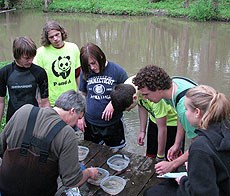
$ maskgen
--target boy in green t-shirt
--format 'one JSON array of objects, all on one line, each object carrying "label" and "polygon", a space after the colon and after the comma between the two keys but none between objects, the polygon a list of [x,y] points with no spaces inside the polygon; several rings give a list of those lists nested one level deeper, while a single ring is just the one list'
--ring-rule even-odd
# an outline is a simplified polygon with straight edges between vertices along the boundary
[{"label": "boy in green t-shirt", "polygon": [[[115,112],[120,110],[124,111],[128,111],[132,109],[137,105],[138,105],[139,118],[140,122],[140,131],[138,135],[137,141],[139,145],[144,145],[144,141],[146,134],[146,128],[147,130],[147,143],[146,156],[154,158],[158,161],[164,160],[168,150],[174,143],[177,129],[177,115],[174,109],[163,100],[158,103],[154,103],[148,100],[144,99],[138,91],[136,87],[132,84],[132,80],[134,75],[126,80],[125,84],[121,84],[117,85],[111,93],[111,99]],[[148,119],[148,112],[149,114],[149,122]],[[148,122],[148,129],[147,126],[147,121]]]},{"label": "boy in green t-shirt", "polygon": [[198,135],[194,132],[195,129],[188,121],[185,114],[186,110],[184,104],[184,96],[187,90],[196,86],[197,84],[191,80],[187,78],[181,77],[176,77],[172,78],[161,68],[155,65],[148,65],[141,69],[140,69],[135,78],[133,78],[133,82],[138,88],[143,97],[155,103],[157,103],[163,99],[172,106],[173,106],[177,113],[178,114],[177,133],[174,145],[169,149],[167,156],[169,160],[168,162],[164,161],[155,165],[156,173],[161,175],[174,170],[185,163],[188,159],[188,150],[182,155],[180,157],[180,149],[181,145],[184,140],[185,132],[188,139],[193,139]]}]

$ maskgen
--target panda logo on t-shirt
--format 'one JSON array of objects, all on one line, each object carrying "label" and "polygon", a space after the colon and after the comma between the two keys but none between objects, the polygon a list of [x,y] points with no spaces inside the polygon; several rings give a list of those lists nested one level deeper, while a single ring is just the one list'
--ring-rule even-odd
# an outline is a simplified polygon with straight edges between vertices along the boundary
[{"label": "panda logo on t-shirt", "polygon": [[64,80],[65,79],[70,75],[71,69],[71,65],[70,56],[65,56],[63,57],[59,56],[57,60],[55,60],[52,64],[52,70],[55,76],[57,77],[61,76]]}]

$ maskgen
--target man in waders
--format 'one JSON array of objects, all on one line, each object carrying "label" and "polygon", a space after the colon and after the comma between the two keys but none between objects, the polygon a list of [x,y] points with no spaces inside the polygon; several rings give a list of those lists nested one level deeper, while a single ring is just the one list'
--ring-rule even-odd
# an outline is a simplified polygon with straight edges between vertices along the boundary
[{"label": "man in waders", "polygon": [[80,94],[73,90],[71,90],[64,93],[57,99],[53,108],[48,107],[44,108],[39,108],[29,104],[22,106],[12,117],[5,127],[0,136],[0,154],[2,158],[2,163],[0,167],[0,191],[3,196],[8,195],[12,196],[17,195],[24,196],[31,195],[35,196],[54,195],[57,190],[57,178],[60,176],[63,186],[70,187],[77,187],[83,184],[89,178],[96,178],[98,172],[96,168],[89,168],[85,170],[81,171],[78,156],[78,146],[77,137],[72,127],[76,125],[78,120],[84,115],[85,107],[85,100]]}]

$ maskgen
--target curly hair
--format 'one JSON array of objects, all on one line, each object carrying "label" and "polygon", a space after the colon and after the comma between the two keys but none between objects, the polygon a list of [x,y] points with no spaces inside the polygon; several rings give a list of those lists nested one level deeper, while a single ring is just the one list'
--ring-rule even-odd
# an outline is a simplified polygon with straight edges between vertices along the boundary
[{"label": "curly hair", "polygon": [[146,87],[151,91],[162,90],[170,89],[170,88],[172,84],[172,80],[168,74],[161,68],[155,65],[147,65],[147,66],[139,70],[139,71],[136,76],[137,77],[134,77],[132,82],[138,87],[138,90],[143,88]]},{"label": "curly hair", "polygon": [[188,90],[185,96],[191,100],[190,105],[190,107],[194,109],[198,108],[203,112],[203,116],[201,120],[201,128],[206,129],[210,123],[214,123],[219,122],[226,120],[229,120],[230,116],[230,102],[228,98],[222,93],[218,92],[213,88],[209,86],[205,85],[200,85],[195,87]]},{"label": "curly hair", "polygon": [[46,47],[50,45],[51,44],[48,38],[48,35],[49,31],[54,30],[60,31],[62,36],[62,40],[65,41],[67,38],[67,32],[60,24],[55,21],[49,21],[44,25],[43,30],[41,36],[41,45]]}]

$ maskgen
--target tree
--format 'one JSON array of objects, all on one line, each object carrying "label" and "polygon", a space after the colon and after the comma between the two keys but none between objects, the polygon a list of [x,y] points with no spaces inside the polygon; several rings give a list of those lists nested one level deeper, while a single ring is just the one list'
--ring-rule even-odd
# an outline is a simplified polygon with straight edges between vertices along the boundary
[{"label": "tree", "polygon": [[188,8],[189,6],[189,0],[184,0],[184,8]]},{"label": "tree", "polygon": [[219,4],[218,0],[212,0],[212,7],[214,12],[217,13],[218,13],[218,10]]},{"label": "tree", "polygon": [[51,2],[52,4],[52,0],[44,0],[44,7],[43,11],[46,12],[48,11],[48,7]]}]

